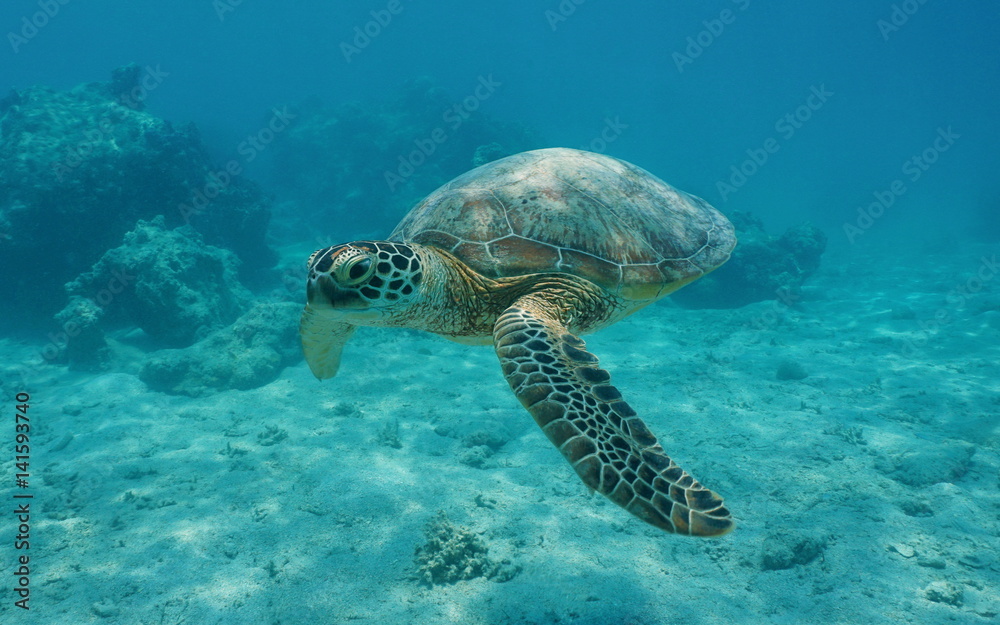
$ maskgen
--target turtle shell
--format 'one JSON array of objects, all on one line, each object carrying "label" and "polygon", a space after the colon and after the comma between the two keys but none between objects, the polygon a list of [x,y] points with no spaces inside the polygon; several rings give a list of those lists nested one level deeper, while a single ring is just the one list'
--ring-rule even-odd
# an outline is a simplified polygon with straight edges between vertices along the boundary
[{"label": "turtle shell", "polygon": [[390,240],[433,246],[449,251],[477,272],[492,278],[561,271],[585,278],[626,299],[643,300],[658,298],[723,264],[728,259],[736,241],[731,223],[705,201],[676,189],[635,165],[604,155],[566,148],[550,148],[516,154],[475,168],[437,189],[412,209],[390,235]]}]

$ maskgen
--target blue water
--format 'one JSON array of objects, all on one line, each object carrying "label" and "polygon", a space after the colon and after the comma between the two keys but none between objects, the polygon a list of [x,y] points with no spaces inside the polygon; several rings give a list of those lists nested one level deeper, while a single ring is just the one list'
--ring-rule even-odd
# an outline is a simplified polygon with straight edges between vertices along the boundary
[{"label": "blue water", "polygon": [[[8,0],[0,8],[0,87],[21,95],[43,86],[58,94],[109,80],[116,67],[139,66],[132,107],[156,122],[156,151],[197,145],[195,178],[177,187],[172,159],[135,168],[114,159],[116,123],[95,128],[114,168],[90,171],[97,159],[66,160],[95,131],[53,104],[0,103],[0,284],[9,295],[0,306],[1,401],[9,414],[20,391],[38,402],[33,458],[31,610],[22,611],[15,591],[2,592],[3,622],[394,623],[988,623],[1000,613],[996,509],[1000,205],[997,147],[1000,136],[1000,10],[995,2],[714,0],[695,3],[562,0],[502,3],[404,0],[346,0],[341,2]],[[476,147],[495,141],[508,151],[563,146],[600,152],[637,164],[732,216],[751,212],[772,236],[806,222],[827,238],[821,269],[795,276],[791,300],[778,293],[747,305],[656,305],[590,343],[642,414],[671,413],[646,419],[692,471],[726,495],[739,522],[737,531],[716,543],[663,535],[579,490],[579,483],[512,398],[488,349],[457,346],[412,331],[372,330],[348,344],[343,376],[317,387],[299,355],[293,324],[304,295],[302,261],[312,250],[347,238],[387,236],[412,203],[472,166]],[[412,557],[437,509],[482,538],[514,574],[423,586]],[[161,242],[186,221],[184,207],[229,167],[225,192],[245,194],[257,217],[225,220],[222,200],[191,221],[196,242],[176,247],[201,259],[163,302],[155,292],[165,269],[188,263],[117,252],[133,230]],[[6,506],[14,500],[13,426],[3,422]],[[15,525],[8,514],[0,569],[13,573],[24,550],[10,548]],[[809,374],[800,383],[774,378],[779,363],[791,359]],[[14,113],[46,110],[54,115],[31,127]],[[403,160],[432,143],[410,175]],[[121,215],[101,210],[125,194]],[[147,224],[158,212],[167,216],[163,231]]]},{"label": "blue water", "polygon": [[[552,145],[584,146],[600,136],[607,116],[627,125],[610,150],[725,208],[754,210],[779,227],[806,217],[834,230],[875,192],[899,176],[903,162],[931,145],[939,127],[952,127],[962,138],[885,221],[917,232],[940,233],[942,226],[961,232],[996,204],[995,157],[998,52],[993,40],[999,14],[993,2],[975,1],[956,6],[936,1],[910,3],[918,9],[900,26],[892,26],[894,3],[704,2],[691,6],[655,2],[605,3],[544,2],[483,5],[465,2],[414,3],[400,0],[400,12],[347,63],[341,44],[353,44],[356,27],[364,27],[385,2],[302,3],[283,8],[250,1],[225,11],[211,2],[137,2],[69,3],[15,54],[6,46],[0,72],[4,85],[67,88],[86,80],[105,80],[110,68],[132,62],[160,67],[170,75],[148,100],[151,111],[174,122],[195,121],[218,153],[227,155],[275,103],[298,102],[314,94],[332,102],[386,98],[407,78],[429,74],[457,101],[469,94],[480,75],[491,75],[504,85],[482,106],[485,112],[540,128]],[[715,185],[769,137],[778,138],[781,148],[761,171],[724,202]],[[834,94],[793,137],[775,131],[775,122],[807,101],[813,86],[823,86]],[[708,47],[679,71],[674,53],[682,53],[726,9],[733,15],[720,34],[699,37]],[[34,2],[8,2],[0,10],[5,32],[20,32],[21,18],[38,9]],[[942,224],[942,204],[949,205],[947,224]]]}]

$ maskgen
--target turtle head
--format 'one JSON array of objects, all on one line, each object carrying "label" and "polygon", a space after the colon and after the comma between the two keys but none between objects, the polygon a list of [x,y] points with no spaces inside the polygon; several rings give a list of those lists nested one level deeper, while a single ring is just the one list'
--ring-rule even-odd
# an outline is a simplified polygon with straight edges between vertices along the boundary
[{"label": "turtle head", "polygon": [[422,270],[420,260],[412,247],[401,243],[387,242],[356,241],[319,250],[313,253],[308,261],[307,301],[314,310],[335,312],[344,316],[345,320],[361,321],[382,319],[415,297],[422,278]]}]

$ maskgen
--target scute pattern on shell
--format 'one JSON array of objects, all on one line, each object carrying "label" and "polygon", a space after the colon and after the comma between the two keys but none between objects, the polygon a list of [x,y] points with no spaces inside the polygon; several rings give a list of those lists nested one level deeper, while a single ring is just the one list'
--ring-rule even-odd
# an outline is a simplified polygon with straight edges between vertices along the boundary
[{"label": "scute pattern on shell", "polygon": [[517,154],[474,169],[435,191],[411,210],[390,236],[391,240],[435,246],[451,252],[476,271],[493,278],[548,272],[564,272],[583,277],[627,298],[651,299],[725,263],[736,241],[730,223],[706,202],[676,189],[641,168],[608,156],[565,148],[551,148]]}]

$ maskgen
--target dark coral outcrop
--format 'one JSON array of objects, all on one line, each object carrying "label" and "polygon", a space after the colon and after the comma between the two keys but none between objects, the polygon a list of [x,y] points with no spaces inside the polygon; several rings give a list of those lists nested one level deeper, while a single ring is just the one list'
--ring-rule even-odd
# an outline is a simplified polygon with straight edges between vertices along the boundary
[{"label": "dark coral outcrop", "polygon": [[219,330],[189,348],[160,350],[150,355],[141,367],[140,378],[152,389],[174,394],[201,396],[225,390],[246,390],[265,385],[275,380],[284,368],[302,359],[297,330],[301,304],[288,302],[265,302],[257,304],[230,326]]},{"label": "dark coral outcrop", "polygon": [[297,117],[296,124],[276,137],[271,150],[275,169],[274,184],[280,195],[307,210],[308,223],[297,223],[293,212],[285,226],[299,231],[322,232],[338,240],[387,232],[387,225],[394,224],[422,197],[457,175],[498,156],[540,147],[544,144],[533,132],[518,124],[502,123],[479,111],[480,101],[472,97],[456,100],[427,78],[409,80],[395,99],[386,102],[350,103],[328,106],[314,99],[291,108]]},{"label": "dark coral outcrop", "polygon": [[805,280],[819,268],[821,257],[826,247],[827,237],[821,230],[807,223],[789,228],[779,237],[765,233],[761,220],[747,213],[736,212],[730,217],[737,232],[738,243],[729,261],[709,275],[678,291],[670,297],[681,306],[696,308],[735,308],[758,301],[775,300],[795,301],[798,297],[797,292]]},{"label": "dark coral outcrop", "polygon": [[[222,182],[193,125],[176,126],[144,111],[142,99],[134,97],[141,72],[135,66],[115,71],[111,82],[85,84],[64,92],[40,86],[14,91],[0,102],[0,267],[0,288],[6,294],[1,305],[20,318],[49,318],[64,302],[61,286],[95,262],[105,251],[119,243],[124,233],[134,228],[138,220],[164,215],[166,228],[190,224],[212,245],[228,248],[240,255],[249,270],[272,265],[275,256],[263,241],[269,218],[269,200],[254,183],[237,176]],[[215,197],[195,211],[183,209],[205,192]]]},{"label": "dark coral outcrop", "polygon": [[71,303],[56,316],[61,325],[71,321],[89,330],[85,341],[70,339],[66,354],[71,364],[87,362],[100,357],[91,352],[103,348],[93,329],[99,320],[103,328],[138,326],[157,344],[173,347],[186,346],[231,323],[252,305],[252,295],[240,282],[238,276],[239,260],[233,252],[205,244],[199,233],[189,226],[167,230],[162,216],[148,222],[140,221],[135,230],[126,234],[121,245],[106,252],[90,269],[65,286]]}]

